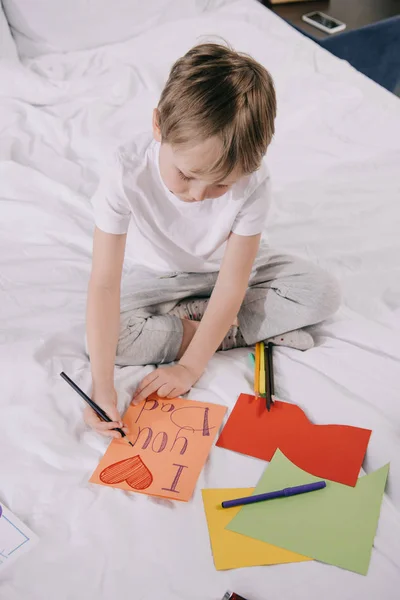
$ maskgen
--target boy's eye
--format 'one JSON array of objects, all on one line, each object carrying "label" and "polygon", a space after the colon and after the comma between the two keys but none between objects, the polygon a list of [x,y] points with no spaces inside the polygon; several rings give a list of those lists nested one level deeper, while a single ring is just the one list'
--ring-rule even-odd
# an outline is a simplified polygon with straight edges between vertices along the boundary
[{"label": "boy's eye", "polygon": [[221,189],[224,189],[230,187],[226,184],[218,184],[217,187]]},{"label": "boy's eye", "polygon": [[190,178],[186,176],[179,170],[178,169],[178,174],[180,178],[184,181],[190,181],[191,178]]}]

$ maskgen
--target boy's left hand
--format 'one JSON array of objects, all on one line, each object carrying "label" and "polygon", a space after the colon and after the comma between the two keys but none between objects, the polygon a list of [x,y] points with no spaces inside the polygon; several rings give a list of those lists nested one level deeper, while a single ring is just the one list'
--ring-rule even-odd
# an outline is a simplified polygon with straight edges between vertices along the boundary
[{"label": "boy's left hand", "polygon": [[189,368],[180,364],[177,364],[163,368],[158,368],[154,371],[150,373],[142,380],[134,394],[132,400],[132,404],[136,405],[154,393],[163,398],[173,398],[181,395],[189,391],[200,376]]}]

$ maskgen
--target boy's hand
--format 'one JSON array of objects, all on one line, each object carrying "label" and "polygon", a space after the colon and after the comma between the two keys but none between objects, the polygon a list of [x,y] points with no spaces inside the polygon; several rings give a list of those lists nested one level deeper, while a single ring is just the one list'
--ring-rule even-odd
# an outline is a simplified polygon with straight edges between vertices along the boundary
[{"label": "boy's hand", "polygon": [[200,376],[189,368],[181,364],[177,364],[172,366],[157,369],[149,374],[142,380],[134,394],[132,400],[132,404],[138,404],[152,394],[156,392],[159,397],[164,398],[171,398],[179,396],[189,391]]},{"label": "boy's hand", "polygon": [[117,409],[117,395],[114,389],[111,393],[103,394],[97,394],[93,399],[107,414],[114,421],[110,422],[103,422],[90,407],[86,407],[84,414],[84,419],[87,425],[91,427],[97,433],[106,437],[121,438],[121,436],[119,432],[112,430],[116,428],[122,428],[125,433],[128,433],[128,429],[123,423],[120,415]]}]

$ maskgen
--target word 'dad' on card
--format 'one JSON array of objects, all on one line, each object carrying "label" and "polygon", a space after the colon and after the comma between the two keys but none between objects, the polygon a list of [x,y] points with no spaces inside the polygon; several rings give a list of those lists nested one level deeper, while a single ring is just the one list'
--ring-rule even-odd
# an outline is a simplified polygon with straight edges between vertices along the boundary
[{"label": "word 'dad' on card", "polygon": [[191,497],[199,475],[223,420],[226,410],[223,406],[178,398],[174,399],[163,399],[153,396],[137,406],[130,406],[123,418],[130,431],[128,438],[133,446],[127,444],[126,440],[113,440],[90,479],[91,482],[137,492],[184,501],[188,501]]}]

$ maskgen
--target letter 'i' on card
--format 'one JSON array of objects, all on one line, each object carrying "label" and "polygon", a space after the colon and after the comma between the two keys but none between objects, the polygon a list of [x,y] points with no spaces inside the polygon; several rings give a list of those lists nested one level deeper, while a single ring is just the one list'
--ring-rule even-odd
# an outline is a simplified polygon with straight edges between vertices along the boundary
[{"label": "letter 'i' on card", "polygon": [[113,440],[89,481],[99,484],[141,493],[184,501],[188,501],[191,497],[198,478],[222,423],[226,410],[223,406],[178,398],[172,399],[164,399],[153,396],[136,406],[130,406],[123,418],[129,430],[128,438],[131,445],[120,439]]}]

